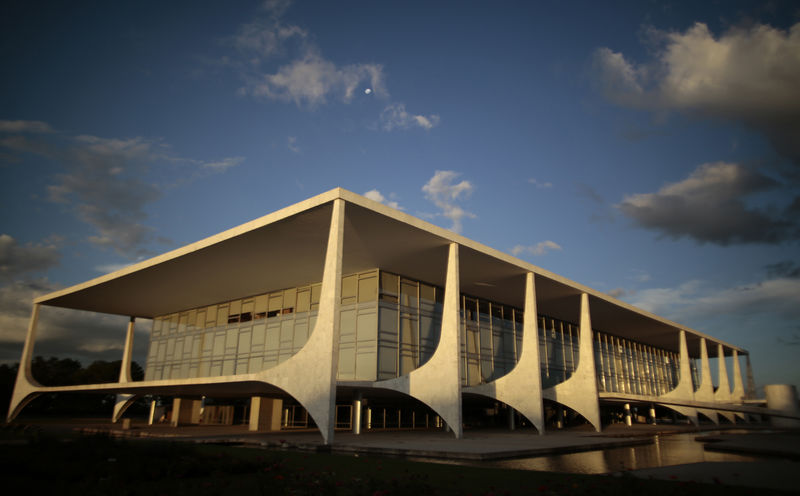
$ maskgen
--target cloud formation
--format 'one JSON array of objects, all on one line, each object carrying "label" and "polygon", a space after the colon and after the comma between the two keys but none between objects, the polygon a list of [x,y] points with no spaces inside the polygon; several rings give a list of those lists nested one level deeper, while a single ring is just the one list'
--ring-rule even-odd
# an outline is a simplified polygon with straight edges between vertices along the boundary
[{"label": "cloud formation", "polygon": [[444,171],[436,170],[434,176],[421,188],[426,195],[427,199],[435,204],[441,211],[440,215],[444,216],[452,221],[451,230],[460,233],[462,228],[462,218],[475,218],[476,216],[460,207],[457,203],[458,202],[469,197],[474,190],[474,186],[469,181],[465,180],[455,183],[460,174],[454,171]]},{"label": "cloud formation", "polygon": [[721,289],[708,287],[703,281],[691,280],[671,288],[654,288],[638,290],[628,302],[642,309],[680,321],[687,321],[703,317],[719,315],[735,315],[748,316],[756,314],[767,314],[796,321],[800,318],[800,306],[797,299],[800,294],[800,279],[794,278],[779,277],[764,280],[756,283]]},{"label": "cloud formation", "polygon": [[0,120],[0,133],[50,133],[54,131],[49,124],[39,121],[34,121],[16,120],[12,121],[8,120]]},{"label": "cloud formation", "polygon": [[529,246],[521,245],[517,245],[512,248],[511,253],[515,256],[519,256],[522,254],[529,254],[535,256],[540,256],[545,254],[550,251],[561,251],[562,247],[556,243],[550,240],[546,240]]},{"label": "cloud formation", "polygon": [[553,184],[550,182],[541,182],[534,178],[529,178],[528,182],[533,185],[540,189],[548,189],[553,187]]},{"label": "cloud formation", "polygon": [[332,62],[323,58],[315,49],[309,49],[304,56],[281,67],[274,73],[262,74],[258,77],[250,80],[245,91],[251,95],[295,103],[299,107],[313,107],[327,103],[330,97],[345,103],[349,103],[362,85],[367,84],[378,95],[387,95],[383,81],[383,67],[377,64],[352,64],[344,66],[338,66]]},{"label": "cloud formation", "polygon": [[[246,82],[241,92],[255,97],[295,103],[298,107],[311,108],[328,103],[332,99],[348,104],[364,85],[378,96],[384,97],[388,95],[384,82],[383,68],[380,64],[358,63],[340,66],[322,56],[321,51],[309,38],[309,33],[300,26],[285,23],[281,17],[292,2],[269,2],[263,7],[264,14],[239,28],[231,42],[239,56],[230,63],[238,69]],[[288,56],[292,60],[274,69],[271,65],[276,58]]]},{"label": "cloud formation", "polygon": [[741,122],[763,133],[779,153],[800,165],[800,100],[797,89],[800,85],[800,23],[795,24],[787,32],[760,23],[747,28],[733,27],[716,38],[704,23],[696,23],[684,32],[663,32],[652,29],[650,33],[659,47],[653,60],[642,64],[633,63],[622,54],[605,47],[596,50],[594,60],[600,82],[608,98],[622,105],[653,110],[679,110],[704,116]]},{"label": "cloud formation", "polygon": [[431,129],[439,124],[440,118],[438,115],[434,114],[428,116],[411,114],[406,111],[405,104],[401,103],[394,103],[385,107],[380,116],[383,130],[390,131],[396,129],[407,129],[413,127],[419,127],[425,129],[426,131]]},{"label": "cloud formation", "polygon": [[57,265],[60,260],[60,254],[56,245],[52,242],[40,243],[29,242],[21,246],[12,236],[6,234],[0,234],[0,281],[11,281],[23,274],[34,272],[41,272]]},{"label": "cloud formation", "polygon": [[[127,322],[126,317],[63,309],[52,307],[43,307],[40,312],[35,353],[44,356],[63,356],[67,354],[72,358],[88,362],[100,359],[111,360],[121,359]],[[43,278],[34,280],[17,281],[0,288],[0,362],[8,363],[19,361],[31,313],[31,302],[35,298],[61,288]],[[137,320],[138,330],[134,339],[134,360],[143,363],[149,339],[147,331],[149,320]],[[81,329],[79,335],[75,334],[75,329]]]},{"label": "cloud formation", "polygon": [[686,237],[701,243],[712,243],[722,245],[741,243],[760,243],[775,244],[800,237],[800,228],[797,217],[791,215],[788,208],[761,208],[747,204],[748,197],[756,193],[772,190],[780,186],[775,180],[737,164],[722,162],[716,162],[701,165],[684,180],[664,186],[654,193],[628,195],[615,207],[641,227],[654,230],[665,236],[675,239]]},{"label": "cloud formation", "polygon": [[52,177],[47,189],[47,196],[50,201],[66,205],[81,220],[93,228],[95,233],[87,238],[93,244],[109,248],[132,260],[151,253],[144,246],[155,239],[151,228],[145,225],[147,216],[146,208],[161,196],[161,188],[146,179],[151,168],[155,165],[183,163],[213,173],[222,172],[243,162],[244,157],[230,157],[215,161],[205,161],[183,158],[170,153],[168,147],[158,141],[140,137],[128,138],[106,138],[89,135],[70,136],[41,134],[37,136],[24,136],[20,133],[30,129],[52,129],[48,124],[37,121],[23,121],[28,124],[0,126],[12,133],[0,139],[0,146],[20,156],[31,154],[56,162],[63,172]]},{"label": "cloud formation", "polygon": [[223,172],[230,168],[237,166],[244,162],[245,158],[240,156],[234,157],[228,157],[217,161],[207,162],[202,162],[202,167],[216,171]]},{"label": "cloud formation", "polygon": [[[364,193],[363,196],[372,200],[386,205],[392,208],[400,210],[405,210],[398,203],[397,201],[387,199],[378,189],[374,189]],[[389,197],[394,197],[393,192]]]}]

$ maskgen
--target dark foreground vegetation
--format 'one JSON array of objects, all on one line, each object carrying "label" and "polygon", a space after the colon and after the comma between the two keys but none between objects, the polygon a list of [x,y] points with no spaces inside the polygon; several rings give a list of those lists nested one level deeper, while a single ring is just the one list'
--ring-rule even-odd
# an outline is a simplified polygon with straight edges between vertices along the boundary
[{"label": "dark foreground vegetation", "polygon": [[104,436],[61,439],[42,434],[37,428],[5,427],[0,438],[0,473],[4,494],[35,494],[46,491],[54,494],[97,495],[185,495],[209,494],[381,495],[610,495],[639,494],[651,496],[680,495],[726,496],[766,494],[770,491],[670,481],[642,480],[627,476],[596,476],[509,470],[414,462],[390,458],[267,450],[255,448],[141,440],[120,441]]}]

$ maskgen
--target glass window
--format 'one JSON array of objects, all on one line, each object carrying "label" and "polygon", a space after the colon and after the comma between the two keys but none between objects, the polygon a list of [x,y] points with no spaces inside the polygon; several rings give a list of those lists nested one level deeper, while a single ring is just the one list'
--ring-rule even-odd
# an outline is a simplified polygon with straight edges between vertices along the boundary
[{"label": "glass window", "polygon": [[342,298],[341,303],[345,305],[355,303],[356,301],[358,280],[357,275],[350,275],[342,278]]},{"label": "glass window", "polygon": [[303,288],[297,291],[297,295],[296,312],[308,312],[310,308],[310,303],[311,291],[310,287]]},{"label": "glass window", "polygon": [[361,303],[377,300],[377,294],[378,278],[374,275],[359,279],[358,284],[358,302]]},{"label": "glass window", "polygon": [[385,272],[380,272],[381,284],[381,300],[391,303],[398,303],[399,281],[399,276]]},{"label": "glass window", "polygon": [[400,305],[412,308],[418,308],[417,282],[403,279],[401,281],[401,294]]}]

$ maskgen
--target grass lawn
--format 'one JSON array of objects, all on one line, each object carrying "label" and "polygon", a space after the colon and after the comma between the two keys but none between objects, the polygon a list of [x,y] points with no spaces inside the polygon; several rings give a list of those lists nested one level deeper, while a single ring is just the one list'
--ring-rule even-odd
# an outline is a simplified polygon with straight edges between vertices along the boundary
[{"label": "grass lawn", "polygon": [[19,435],[16,440],[4,435],[5,443],[0,446],[0,475],[4,492],[22,491],[26,494],[47,491],[52,494],[111,495],[139,494],[146,495],[222,494],[255,495],[279,494],[392,495],[579,495],[586,494],[613,495],[632,494],[652,496],[673,495],[733,496],[747,494],[770,495],[770,491],[669,481],[640,480],[635,478],[551,473],[411,462],[402,459],[258,449],[254,448],[141,440],[116,440],[101,436],[60,440],[34,432]]}]

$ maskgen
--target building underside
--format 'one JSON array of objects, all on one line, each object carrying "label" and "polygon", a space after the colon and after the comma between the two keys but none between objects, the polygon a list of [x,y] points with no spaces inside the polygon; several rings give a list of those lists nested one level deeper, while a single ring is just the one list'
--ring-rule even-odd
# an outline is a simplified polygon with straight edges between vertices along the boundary
[{"label": "building underside", "polygon": [[[652,420],[673,413],[696,424],[702,416],[717,424],[720,418],[733,422],[763,415],[796,419],[796,413],[764,407],[755,403],[748,351],[634,307],[612,297],[348,191],[335,189],[209,238],[121,270],[36,299],[8,417],[11,421],[30,400],[44,393],[80,391],[117,394],[116,421],[134,398],[149,395],[173,397],[171,422],[199,422],[201,408],[206,420],[228,422],[241,402],[252,430],[269,430],[316,425],[327,444],[333,442],[335,429],[446,428],[461,438],[464,428],[476,425],[529,425],[544,434],[546,428],[579,418],[599,431],[603,424],[638,416]],[[39,309],[42,305],[128,316],[130,320],[119,383],[44,388],[32,378],[31,367]],[[135,319],[153,319],[144,381],[133,382],[129,375]],[[711,362],[715,358],[719,383],[712,385]],[[741,360],[745,360],[747,388],[742,378]]]}]

